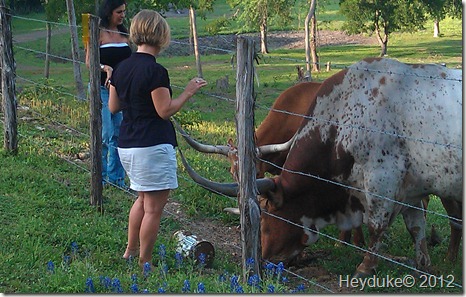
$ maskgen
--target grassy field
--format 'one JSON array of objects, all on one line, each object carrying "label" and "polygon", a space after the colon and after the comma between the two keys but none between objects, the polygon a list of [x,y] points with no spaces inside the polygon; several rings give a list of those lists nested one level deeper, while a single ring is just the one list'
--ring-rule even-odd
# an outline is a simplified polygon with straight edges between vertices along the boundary
[{"label": "grassy field", "polygon": [[[104,188],[104,214],[89,205],[90,189],[90,175],[88,162],[77,157],[89,151],[89,103],[76,100],[71,62],[55,58],[51,67],[50,80],[43,79],[43,55],[26,50],[30,48],[40,52],[45,48],[44,38],[15,45],[17,71],[19,150],[14,157],[0,148],[0,219],[3,226],[0,230],[0,292],[13,293],[82,293],[93,290],[100,293],[131,292],[203,293],[260,292],[257,287],[244,282],[237,285],[234,278],[241,273],[238,263],[234,263],[227,252],[218,249],[213,268],[206,268],[186,259],[181,265],[175,256],[175,243],[171,235],[184,227],[184,223],[169,215],[164,217],[160,234],[154,253],[159,270],[149,275],[142,274],[134,263],[126,263],[120,258],[126,242],[127,216],[133,197],[127,193],[112,187]],[[231,54],[202,56],[204,76],[210,85],[186,105],[185,111],[178,116],[190,134],[205,143],[225,144],[230,137],[235,137],[235,67],[231,63]],[[462,41],[461,20],[448,20],[441,22],[442,38],[433,38],[430,30],[408,34],[392,34],[389,45],[389,57],[406,62],[421,63],[446,63],[448,67],[462,67]],[[304,65],[304,49],[278,49],[262,57],[261,63],[256,66],[259,81],[255,88],[257,96],[256,124],[260,123],[275,99],[282,91],[296,83],[296,65]],[[169,199],[180,203],[183,210],[194,224],[198,218],[207,218],[226,226],[238,226],[239,219],[223,212],[222,208],[235,206],[235,200],[212,194],[193,183],[179,165],[180,186]],[[362,258],[362,254],[349,247],[336,248],[331,240],[323,239],[309,249],[309,253],[322,254],[309,266],[320,267],[333,276],[351,273]],[[428,214],[428,226],[435,224],[443,239],[439,245],[429,248],[435,274],[446,277],[453,274],[456,283],[462,284],[463,273],[462,260],[453,265],[443,260],[448,245],[449,225],[445,218]],[[179,136],[180,147],[192,166],[202,174],[217,181],[231,181],[226,160],[218,156],[205,156],[190,150]],[[318,48],[321,61],[331,61],[333,65],[347,66],[365,57],[379,55],[378,46],[342,45]],[[162,56],[157,60],[168,68],[176,97],[189,79],[196,75],[194,57]],[[390,229],[384,242],[384,253],[397,257],[415,258],[409,235],[400,219]],[[303,289],[299,285],[304,283],[304,293],[321,293],[317,287],[288,275],[288,283],[276,268],[264,281],[261,292],[297,292]],[[53,54],[58,57],[69,56],[69,35],[55,35],[52,42]],[[377,275],[405,276],[413,272],[381,260]],[[13,18],[13,35],[40,29],[42,23]],[[336,12],[335,5],[326,8],[321,26],[335,29],[342,20]],[[464,290],[437,285],[435,288],[413,288],[408,293],[456,293]],[[188,23],[187,18],[177,17],[167,19],[177,36],[183,36]],[[230,86],[227,91],[218,91],[215,81],[228,75]],[[320,82],[342,68],[335,67],[331,72],[322,71],[311,75]],[[335,279],[317,279],[316,275],[304,274],[307,278],[335,288]],[[365,293],[407,293],[405,289],[374,290],[366,287]],[[438,199],[433,199],[429,209],[441,213],[445,213]],[[219,4],[219,9],[210,18],[231,13],[227,6]],[[324,231],[332,236],[337,236],[337,229],[330,227]],[[85,84],[87,84],[87,70],[83,64],[82,71]],[[289,29],[299,29],[301,21],[297,20]],[[43,19],[42,15],[28,15],[33,19]],[[198,28],[203,28],[203,20]]]}]

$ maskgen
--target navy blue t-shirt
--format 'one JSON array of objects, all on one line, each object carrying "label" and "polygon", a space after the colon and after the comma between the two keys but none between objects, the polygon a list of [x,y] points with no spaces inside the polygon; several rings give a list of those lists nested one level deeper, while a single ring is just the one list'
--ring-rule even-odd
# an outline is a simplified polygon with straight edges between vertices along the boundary
[{"label": "navy blue t-shirt", "polygon": [[113,72],[112,79],[112,84],[116,89],[119,98],[123,113],[123,120],[121,124],[118,146],[122,148],[147,147],[162,144],[170,144],[177,146],[176,134],[173,125],[171,121],[162,119],[158,114],[154,106],[151,96],[151,92],[157,88],[162,87],[168,88],[171,96],[172,94],[168,72],[166,68],[156,62],[155,56],[145,53],[139,53],[135,52],[127,59],[119,63],[118,68]]}]

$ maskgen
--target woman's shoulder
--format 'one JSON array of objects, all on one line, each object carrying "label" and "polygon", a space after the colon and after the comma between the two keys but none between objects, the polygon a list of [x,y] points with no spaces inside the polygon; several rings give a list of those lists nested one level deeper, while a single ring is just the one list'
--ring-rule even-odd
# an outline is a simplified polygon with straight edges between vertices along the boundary
[{"label": "woman's shoulder", "polygon": [[114,44],[119,44],[126,43],[127,46],[129,44],[129,40],[128,36],[113,32],[111,32],[104,28],[101,28],[99,42],[100,40],[100,45],[111,44],[116,43]]}]

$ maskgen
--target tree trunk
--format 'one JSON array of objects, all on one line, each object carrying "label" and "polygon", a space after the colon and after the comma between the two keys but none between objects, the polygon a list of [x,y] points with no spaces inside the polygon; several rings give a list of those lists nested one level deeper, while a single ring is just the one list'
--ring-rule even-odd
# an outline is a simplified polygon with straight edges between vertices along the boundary
[{"label": "tree trunk", "polygon": [[438,38],[440,34],[440,30],[439,23],[441,23],[437,20],[434,20],[434,32],[433,37],[434,37]]},{"label": "tree trunk", "polygon": [[316,3],[317,0],[312,0],[310,4],[310,7],[307,15],[305,21],[305,44],[306,66],[306,72],[305,77],[308,81],[312,81],[311,70],[311,51],[310,30],[310,26],[311,20],[315,13]]},{"label": "tree trunk", "polygon": [[67,9],[69,21],[71,37],[71,41],[72,49],[71,47],[74,70],[74,78],[76,83],[77,91],[77,95],[80,100],[85,100],[86,98],[85,90],[82,79],[81,72],[81,65],[79,55],[78,37],[77,30],[75,12],[73,0],[66,0]]},{"label": "tree trunk", "polygon": [[268,31],[267,24],[267,16],[263,16],[260,27],[261,52],[262,54],[266,54],[268,53],[267,38],[267,29]]},{"label": "tree trunk", "polygon": [[196,17],[194,9],[191,5],[189,9],[191,30],[193,38],[194,53],[196,61],[197,73],[198,77],[203,77],[202,69],[201,64],[199,51],[198,46],[197,30],[196,23]]},{"label": "tree trunk", "polygon": [[319,71],[320,67],[319,66],[319,59],[317,53],[317,32],[316,19],[315,12],[311,20],[311,38],[310,42],[311,52],[313,64],[313,71]]},{"label": "tree trunk", "polygon": [[387,55],[388,35],[388,34],[384,33],[387,31],[384,27],[384,32],[382,33],[378,24],[378,22],[376,22],[375,31],[378,42],[381,48],[380,58]]}]

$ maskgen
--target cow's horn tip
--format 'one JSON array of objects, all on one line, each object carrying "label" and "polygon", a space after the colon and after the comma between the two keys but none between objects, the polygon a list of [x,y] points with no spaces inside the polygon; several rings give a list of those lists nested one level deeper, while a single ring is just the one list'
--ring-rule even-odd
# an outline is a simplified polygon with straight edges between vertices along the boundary
[{"label": "cow's horn tip", "polygon": [[224,211],[237,215],[241,214],[240,213],[239,208],[224,208]]}]

